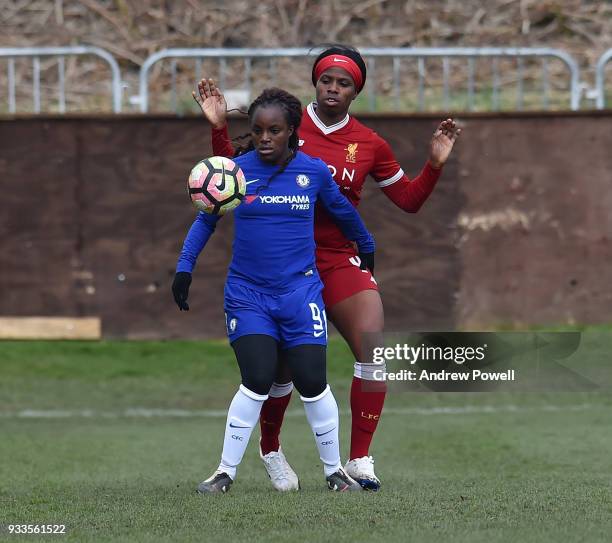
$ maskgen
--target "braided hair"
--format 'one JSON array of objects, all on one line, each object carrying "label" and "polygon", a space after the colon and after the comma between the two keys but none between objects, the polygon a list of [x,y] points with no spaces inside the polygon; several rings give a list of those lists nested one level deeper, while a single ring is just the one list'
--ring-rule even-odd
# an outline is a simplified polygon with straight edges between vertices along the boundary
[{"label": "braided hair", "polygon": [[[266,89],[253,101],[249,107],[248,112],[249,121],[251,123],[256,110],[260,107],[277,106],[283,111],[287,125],[293,128],[293,133],[290,135],[288,144],[291,152],[285,161],[280,165],[279,169],[272,174],[265,185],[258,187],[257,193],[262,189],[267,188],[275,177],[282,173],[297,154],[299,147],[299,140],[297,131],[301,123],[302,115],[302,105],[299,99],[293,95],[282,89],[274,87]],[[237,148],[235,156],[241,155],[254,149],[254,145],[249,133],[236,138],[236,140],[250,138],[247,144]]]}]

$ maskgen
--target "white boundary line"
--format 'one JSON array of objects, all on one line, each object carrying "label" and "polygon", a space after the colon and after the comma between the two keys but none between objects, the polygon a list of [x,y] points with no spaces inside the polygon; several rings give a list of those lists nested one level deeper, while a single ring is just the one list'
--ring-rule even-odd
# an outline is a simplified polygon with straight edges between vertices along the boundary
[{"label": "white boundary line", "polygon": [[[28,409],[17,411],[0,411],[0,419],[65,419],[69,418],[110,419],[135,418],[224,418],[228,415],[226,410],[194,410],[133,407],[120,411],[102,411],[93,409],[71,410],[44,410]],[[401,416],[414,415],[427,416],[450,415],[472,415],[510,413],[539,412],[567,412],[584,411],[594,409],[608,409],[612,406],[605,405],[585,404],[551,405],[521,406],[509,404],[510,405],[489,405],[456,407],[444,406],[437,407],[391,408],[384,409],[383,416],[390,416],[397,415]],[[293,417],[304,416],[304,412],[300,410],[287,411],[286,416]],[[350,415],[350,411],[341,409],[340,414],[344,416]]]}]

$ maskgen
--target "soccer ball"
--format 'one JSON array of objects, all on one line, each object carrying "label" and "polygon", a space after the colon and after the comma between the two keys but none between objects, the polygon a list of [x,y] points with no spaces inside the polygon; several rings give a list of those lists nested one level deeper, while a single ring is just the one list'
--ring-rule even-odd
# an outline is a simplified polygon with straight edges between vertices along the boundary
[{"label": "soccer ball", "polygon": [[244,198],[246,190],[246,183],[244,174],[238,165],[230,159],[218,156],[214,156],[201,161],[192,169],[188,179],[188,191],[192,202],[196,209],[212,214],[222,215],[238,206]]}]

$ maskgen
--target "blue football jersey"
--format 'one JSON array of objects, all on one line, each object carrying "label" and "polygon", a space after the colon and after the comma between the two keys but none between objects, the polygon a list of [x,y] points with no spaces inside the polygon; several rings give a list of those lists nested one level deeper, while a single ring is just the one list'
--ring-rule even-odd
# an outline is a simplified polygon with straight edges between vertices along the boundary
[{"label": "blue football jersey", "polygon": [[[299,152],[280,175],[275,176],[267,186],[269,180],[279,167],[262,162],[255,150],[233,159],[242,169],[246,177],[247,189],[244,201],[233,211],[235,231],[232,259],[227,278],[227,282],[242,284],[267,293],[286,292],[307,283],[320,281],[315,263],[314,220],[315,202],[320,201],[341,229],[347,238],[356,242],[361,252],[373,252],[375,248],[374,240],[365,227],[355,208],[340,191],[324,162]],[[178,260],[176,272],[192,272],[199,254],[205,245],[221,217],[200,212],[188,233]]]}]

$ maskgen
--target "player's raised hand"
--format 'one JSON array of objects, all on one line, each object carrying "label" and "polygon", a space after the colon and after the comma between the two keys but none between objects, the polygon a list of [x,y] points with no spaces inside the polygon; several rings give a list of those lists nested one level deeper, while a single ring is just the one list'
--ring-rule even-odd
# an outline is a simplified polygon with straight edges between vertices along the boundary
[{"label": "player's raised hand", "polygon": [[456,123],[453,119],[449,118],[440,123],[434,134],[430,143],[430,152],[429,161],[434,168],[438,168],[442,167],[449,157],[455,142],[461,133],[461,129],[457,127]]},{"label": "player's raised hand", "polygon": [[221,128],[226,124],[227,108],[226,100],[216,85],[214,80],[205,78],[200,80],[197,87],[198,92],[193,91],[192,95],[194,99],[200,107],[204,115],[214,128]]}]

